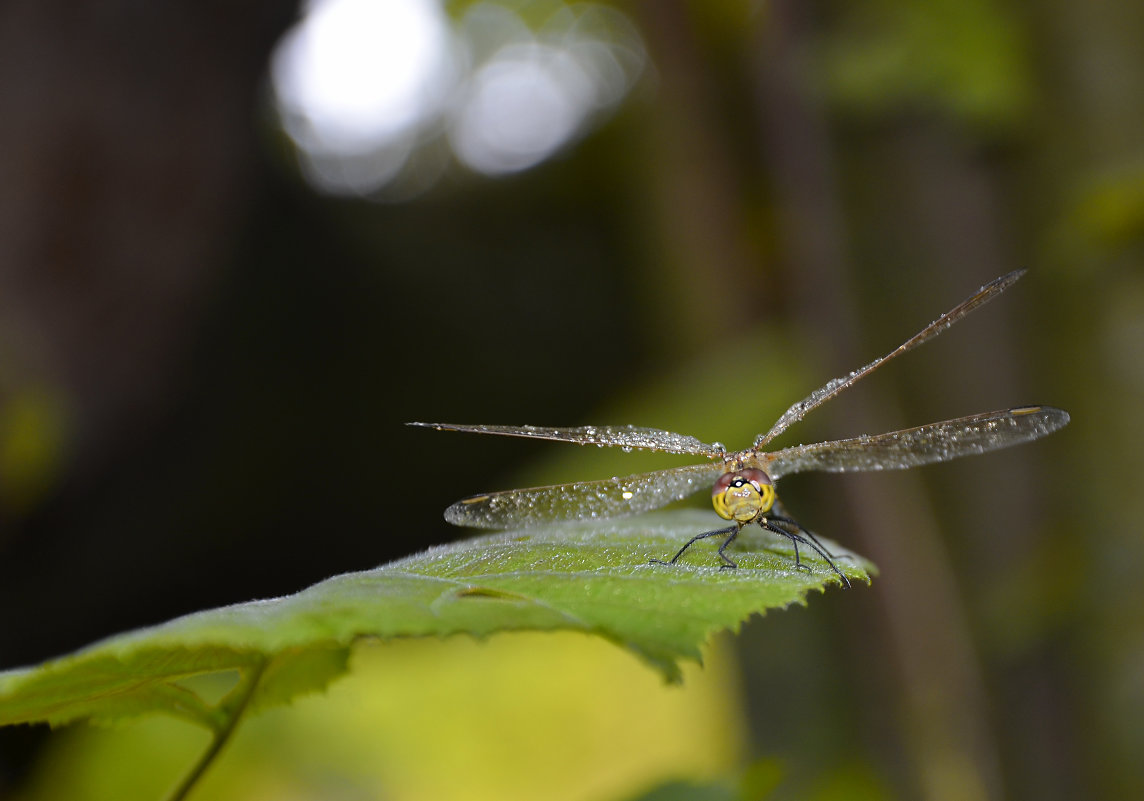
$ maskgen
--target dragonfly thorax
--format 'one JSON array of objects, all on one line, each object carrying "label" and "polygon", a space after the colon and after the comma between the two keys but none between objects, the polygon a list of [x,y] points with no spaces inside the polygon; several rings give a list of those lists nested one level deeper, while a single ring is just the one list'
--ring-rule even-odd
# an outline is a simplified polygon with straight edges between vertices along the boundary
[{"label": "dragonfly thorax", "polygon": [[725,519],[748,522],[769,511],[775,501],[775,490],[772,479],[762,470],[757,468],[747,468],[722,474],[714,484],[712,492],[712,502],[716,512]]}]

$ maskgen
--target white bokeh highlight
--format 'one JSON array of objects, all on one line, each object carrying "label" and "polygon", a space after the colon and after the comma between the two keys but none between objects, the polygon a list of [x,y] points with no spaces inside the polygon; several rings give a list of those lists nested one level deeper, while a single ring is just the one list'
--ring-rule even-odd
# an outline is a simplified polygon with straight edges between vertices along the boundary
[{"label": "white bokeh highlight", "polygon": [[545,161],[596,125],[625,98],[644,69],[646,57],[641,39],[626,17],[609,7],[587,3],[570,5],[552,0],[545,22],[534,31],[511,8],[491,2],[475,3],[455,22],[447,16],[438,0],[311,0],[300,23],[285,36],[272,56],[271,77],[282,125],[298,149],[304,177],[320,190],[341,194],[404,196],[430,187],[448,166],[440,156],[443,141],[462,165],[489,176],[522,171]]},{"label": "white bokeh highlight", "polygon": [[441,104],[456,78],[451,63],[450,29],[442,11],[434,0],[315,0],[308,4],[304,21],[286,35],[275,52],[272,64],[272,78],[288,131],[303,147],[331,152],[362,153],[415,129]]}]

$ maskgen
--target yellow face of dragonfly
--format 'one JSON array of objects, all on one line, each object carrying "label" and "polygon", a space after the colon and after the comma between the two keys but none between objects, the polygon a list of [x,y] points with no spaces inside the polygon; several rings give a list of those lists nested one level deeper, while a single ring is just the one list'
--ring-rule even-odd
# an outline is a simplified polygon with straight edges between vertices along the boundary
[{"label": "yellow face of dragonfly", "polygon": [[748,522],[769,511],[775,501],[775,489],[770,477],[763,471],[752,467],[734,472],[725,473],[716,481],[712,491],[712,500],[715,510],[722,518],[742,522]]}]

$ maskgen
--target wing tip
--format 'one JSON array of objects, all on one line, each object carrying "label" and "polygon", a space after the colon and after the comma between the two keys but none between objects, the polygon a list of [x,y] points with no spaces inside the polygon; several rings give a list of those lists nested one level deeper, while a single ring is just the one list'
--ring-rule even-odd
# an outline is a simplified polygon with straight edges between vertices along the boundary
[{"label": "wing tip", "polygon": [[1035,415],[1039,416],[1047,422],[1053,423],[1054,430],[1068,424],[1072,420],[1068,412],[1060,408],[1047,405],[1028,405],[1011,408],[1008,412],[1014,416]]},{"label": "wing tip", "polygon": [[1028,272],[1028,268],[1018,268],[995,279],[991,282],[982,287],[982,291],[996,285],[1002,289],[1007,288],[1023,277]]},{"label": "wing tip", "polygon": [[482,507],[486,508],[491,499],[491,495],[485,494],[466,497],[453,503],[444,510],[443,517],[451,525],[466,528],[489,529],[501,529],[506,528],[481,518],[479,512]]}]

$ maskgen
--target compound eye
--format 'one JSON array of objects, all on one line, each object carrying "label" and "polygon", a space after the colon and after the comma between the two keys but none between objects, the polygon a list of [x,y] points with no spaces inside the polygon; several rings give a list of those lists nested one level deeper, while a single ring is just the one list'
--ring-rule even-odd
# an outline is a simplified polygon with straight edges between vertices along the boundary
[{"label": "compound eye", "polygon": [[769,509],[773,502],[774,494],[773,483],[763,470],[753,469],[746,469],[737,472],[724,474],[717,479],[713,487],[712,500],[716,512],[725,519],[747,522]]},{"label": "compound eye", "polygon": [[713,497],[723,494],[726,490],[732,486],[733,482],[740,478],[740,474],[736,473],[724,473],[716,480],[713,486],[712,493]]},{"label": "compound eye", "polygon": [[764,486],[773,485],[773,481],[763,470],[755,468],[747,468],[736,474],[741,479],[752,484],[761,491]]}]

